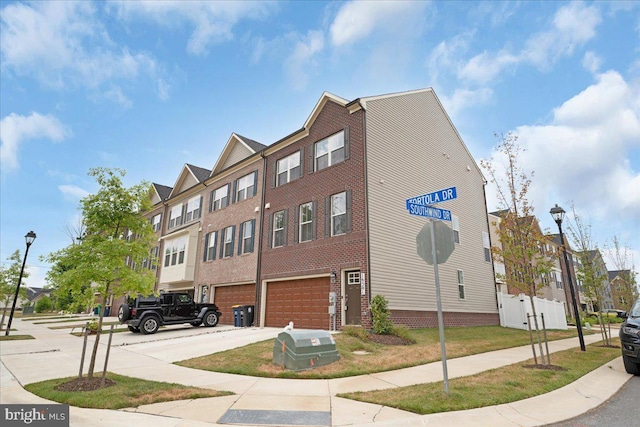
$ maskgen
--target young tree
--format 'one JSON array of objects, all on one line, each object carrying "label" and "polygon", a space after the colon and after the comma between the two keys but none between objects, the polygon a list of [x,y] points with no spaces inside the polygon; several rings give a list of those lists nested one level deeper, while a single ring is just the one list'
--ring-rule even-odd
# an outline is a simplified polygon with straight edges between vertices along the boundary
[{"label": "young tree", "polygon": [[[494,261],[504,264],[506,273],[502,278],[509,287],[528,296],[532,305],[534,323],[537,334],[540,354],[544,355],[537,314],[533,298],[540,293],[542,286],[540,278],[549,274],[552,268],[554,255],[544,251],[551,238],[542,232],[534,215],[534,209],[527,197],[534,174],[533,170],[528,173],[520,166],[521,154],[525,151],[518,143],[518,136],[508,132],[508,135],[495,135],[500,141],[496,149],[496,154],[489,159],[480,160],[480,164],[488,173],[497,193],[501,219],[499,227],[493,224],[501,246],[491,247]],[[542,360],[546,363],[543,355]]]},{"label": "young tree", "polygon": [[[100,294],[105,300],[112,295],[119,297],[131,293],[151,294],[155,283],[155,276],[151,270],[130,267],[134,265],[141,266],[153,245],[153,232],[150,223],[142,214],[150,208],[149,185],[144,182],[129,188],[124,187],[122,180],[126,172],[119,169],[96,168],[89,171],[89,175],[95,178],[100,187],[98,191],[82,199],[80,203],[85,231],[81,242],[49,254],[46,260],[55,266],[49,272],[47,278],[61,292],[71,291],[76,295],[87,295],[86,289],[90,284],[90,292]],[[103,322],[104,310],[100,310],[98,332],[95,339],[87,377],[93,378],[96,356]]]},{"label": "young tree", "polygon": [[616,284],[615,295],[617,300],[616,303],[617,307],[628,312],[631,308],[633,304],[639,296],[637,276],[633,262],[629,263],[629,255],[626,247],[620,241],[619,236],[615,235],[612,239],[612,246],[605,248],[607,249],[608,257],[619,273],[619,279]]},{"label": "young tree", "polygon": [[[0,321],[0,329],[4,324],[6,314],[8,309],[12,303],[18,283],[23,260],[18,249],[11,255],[7,259],[9,265],[6,269],[4,265],[0,265],[0,301],[2,301],[4,308],[2,313],[2,317]],[[18,296],[20,298],[26,298],[27,296],[26,286],[21,286]],[[23,280],[29,277],[29,272],[25,269],[23,273]]]},{"label": "young tree", "polygon": [[584,222],[582,218],[577,212],[574,206],[571,206],[573,221],[569,221],[569,233],[572,238],[574,247],[580,260],[577,270],[577,274],[582,283],[584,295],[590,304],[598,308],[598,319],[604,344],[610,347],[611,343],[610,335],[607,331],[602,315],[601,310],[603,308],[607,293],[608,274],[599,253],[598,245],[593,241],[591,233],[591,224]]}]

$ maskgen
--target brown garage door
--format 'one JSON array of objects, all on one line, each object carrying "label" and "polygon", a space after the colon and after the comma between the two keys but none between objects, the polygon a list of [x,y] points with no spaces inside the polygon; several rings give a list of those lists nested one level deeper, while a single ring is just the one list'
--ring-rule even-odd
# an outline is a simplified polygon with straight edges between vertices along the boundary
[{"label": "brown garage door", "polygon": [[[214,302],[222,313],[220,320],[220,323],[234,325],[234,316],[232,306],[237,305],[255,305],[255,284],[249,284],[247,285],[238,285],[215,287]],[[256,322],[254,319],[254,325]]]},{"label": "brown garage door", "polygon": [[265,322],[265,326],[282,327],[287,325],[292,320],[295,328],[310,329],[329,329],[328,298],[330,287],[330,279],[326,277],[295,280],[268,283],[267,288]]}]

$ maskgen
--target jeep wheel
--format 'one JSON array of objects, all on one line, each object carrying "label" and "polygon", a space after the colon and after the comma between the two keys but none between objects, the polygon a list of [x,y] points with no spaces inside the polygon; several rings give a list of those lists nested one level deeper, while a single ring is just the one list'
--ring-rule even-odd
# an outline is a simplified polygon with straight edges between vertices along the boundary
[{"label": "jeep wheel", "polygon": [[118,314],[118,318],[121,323],[125,322],[130,318],[131,312],[129,305],[125,303],[120,306]]},{"label": "jeep wheel", "polygon": [[139,333],[140,331],[140,329],[136,327],[130,326],[128,326],[128,328],[131,332],[135,333]]},{"label": "jeep wheel", "polygon": [[638,376],[640,375],[640,363],[639,363],[634,359],[628,356],[623,355],[623,362],[625,369],[628,374],[630,374]]},{"label": "jeep wheel", "polygon": [[144,319],[141,325],[141,331],[145,334],[154,334],[158,330],[160,325],[159,322],[158,318],[155,316],[150,316]]},{"label": "jeep wheel", "polygon": [[218,314],[214,311],[210,311],[205,314],[204,323],[205,327],[213,327],[217,325],[219,318],[218,319]]}]

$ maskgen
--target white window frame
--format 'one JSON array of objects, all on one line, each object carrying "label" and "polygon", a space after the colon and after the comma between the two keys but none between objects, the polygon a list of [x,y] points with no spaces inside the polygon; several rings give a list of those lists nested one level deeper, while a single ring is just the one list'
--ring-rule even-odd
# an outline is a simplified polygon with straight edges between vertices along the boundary
[{"label": "white window frame", "polygon": [[[339,163],[345,160],[345,135],[344,130],[315,143],[314,146],[314,170],[318,171]],[[327,162],[326,166],[319,167],[319,159],[327,155]],[[341,151],[342,155],[340,156],[337,154]]]},{"label": "white window frame", "polygon": [[185,259],[186,246],[187,240],[187,236],[182,236],[166,241],[165,244],[165,259],[164,266],[166,267],[178,265],[183,264]]},{"label": "white window frame", "polygon": [[183,219],[182,214],[183,210],[183,206],[184,205],[181,204],[174,206],[170,209],[169,223],[168,228],[170,229],[174,228],[183,224]]},{"label": "white window frame", "polygon": [[158,213],[152,217],[151,222],[153,231],[156,232],[160,231],[161,227],[161,223],[162,213]]},{"label": "white window frame", "polygon": [[233,240],[234,230],[233,226],[228,226],[223,231],[224,235],[223,254],[223,258],[233,257]]},{"label": "white window frame", "polygon": [[[313,240],[313,229],[314,225],[313,220],[313,202],[308,202],[300,205],[299,210],[299,227],[298,234],[299,242],[301,243]],[[308,238],[303,239],[303,227],[309,226]],[[309,209],[308,210],[309,219],[304,219],[305,209]]]},{"label": "white window frame", "polygon": [[[284,246],[286,229],[285,218],[285,211],[283,210],[273,214],[272,248],[275,248]],[[281,233],[281,241],[279,245],[277,240],[278,233]],[[280,226],[278,226],[279,218],[281,222]]]},{"label": "white window frame", "polygon": [[457,272],[458,292],[458,299],[461,300],[466,300],[466,294],[464,282],[464,274],[463,270],[458,269]]},{"label": "white window frame", "polygon": [[207,233],[208,237],[208,244],[205,250],[205,262],[215,260],[216,256],[217,245],[217,241],[218,235],[216,230],[211,232]]},{"label": "white window frame", "polygon": [[361,284],[361,275],[360,271],[351,271],[347,272],[347,284],[352,285],[357,285]]},{"label": "white window frame", "polygon": [[188,200],[186,212],[185,217],[185,223],[195,220],[199,219],[201,215],[201,209],[202,197],[199,195],[197,195]]},{"label": "white window frame", "polygon": [[486,262],[492,262],[491,251],[490,246],[489,233],[484,231],[482,233],[483,246],[484,250],[484,258]]},{"label": "white window frame", "polygon": [[[341,192],[331,196],[331,237],[346,234],[347,222],[347,192]],[[343,226],[343,232],[336,232],[337,218],[343,218],[342,224]],[[342,199],[344,206],[344,210],[337,210],[341,207],[335,202],[340,201],[338,200]]]},{"label": "white window frame", "polygon": [[[276,186],[280,186],[299,178],[300,178],[302,169],[301,168],[301,152],[298,151],[277,161],[276,174]],[[295,171],[297,168],[297,174]]]},{"label": "white window frame", "polygon": [[454,235],[454,243],[459,244],[460,244],[460,233],[459,220],[458,216],[454,215],[451,215],[452,219],[452,227]]},{"label": "white window frame", "polygon": [[213,189],[212,196],[213,200],[212,207],[212,211],[217,211],[228,205],[229,189],[229,185],[225,185],[214,190]]},{"label": "white window frame", "polygon": [[237,180],[236,189],[236,197],[235,201],[238,202],[245,200],[253,196],[253,190],[251,190],[251,195],[249,195],[249,190],[254,186],[255,180],[255,176],[256,172],[255,171],[242,177]]},{"label": "white window frame", "polygon": [[241,242],[238,243],[241,245],[241,254],[252,253],[251,243],[253,236],[254,231],[253,228],[253,221],[249,220],[242,224],[242,235]]}]

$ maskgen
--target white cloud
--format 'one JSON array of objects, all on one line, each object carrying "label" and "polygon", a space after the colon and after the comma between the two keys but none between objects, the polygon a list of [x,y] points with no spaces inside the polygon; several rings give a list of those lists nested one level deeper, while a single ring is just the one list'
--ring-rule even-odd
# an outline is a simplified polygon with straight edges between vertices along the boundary
[{"label": "white cloud", "polygon": [[456,89],[452,96],[442,96],[442,102],[447,112],[450,116],[455,116],[460,111],[471,106],[485,104],[493,97],[493,90],[488,88],[482,88],[476,90],[460,89]]},{"label": "white cloud", "polygon": [[493,81],[506,67],[519,63],[519,58],[505,51],[501,51],[497,53],[484,52],[475,56],[465,64],[458,70],[458,76],[462,79],[484,84]]},{"label": "white cloud", "polygon": [[24,116],[13,113],[3,118],[0,122],[0,158],[3,173],[19,168],[18,157],[18,153],[20,145],[28,140],[44,138],[59,142],[71,134],[58,119],[50,115],[44,115],[34,112],[28,116]]},{"label": "white cloud", "polygon": [[323,50],[324,46],[324,37],[321,31],[309,31],[306,36],[290,35],[296,39],[291,55],[285,60],[284,67],[294,90],[301,90],[306,86],[308,79],[308,70],[313,69],[315,64],[315,55]]},{"label": "white cloud", "polygon": [[77,201],[89,195],[89,192],[77,186],[73,185],[61,185],[57,187],[63,195],[66,200],[73,201]]},{"label": "white cloud", "polygon": [[[429,4],[425,2],[385,1],[352,1],[344,4],[340,9],[330,28],[331,43],[335,46],[341,46],[355,43],[367,37],[375,30],[382,29],[395,32],[408,32],[412,20],[421,16],[423,9]],[[414,29],[409,30],[415,33]]]},{"label": "white cloud", "polygon": [[187,44],[187,50],[190,54],[201,55],[207,54],[209,50],[213,45],[230,40],[234,38],[233,29],[238,23],[244,19],[262,20],[269,16],[276,3],[268,1],[235,1],[119,1],[111,3],[117,10],[119,17],[126,18],[133,16],[147,18],[163,26],[172,27],[186,23],[193,28]]},{"label": "white cloud", "polygon": [[104,83],[119,79],[133,80],[143,74],[153,76],[157,74],[155,60],[146,54],[132,52],[126,47],[118,47],[110,38],[105,27],[100,21],[93,3],[87,2],[36,2],[28,4],[18,3],[10,4],[2,9],[2,44],[0,48],[2,53],[3,68],[19,75],[33,76],[42,86],[58,89],[76,86],[99,90]]},{"label": "white cloud", "polygon": [[583,67],[587,70],[594,74],[599,71],[602,64],[602,60],[595,52],[590,51],[585,53],[582,62]]}]

